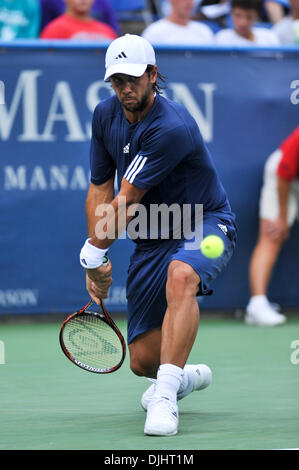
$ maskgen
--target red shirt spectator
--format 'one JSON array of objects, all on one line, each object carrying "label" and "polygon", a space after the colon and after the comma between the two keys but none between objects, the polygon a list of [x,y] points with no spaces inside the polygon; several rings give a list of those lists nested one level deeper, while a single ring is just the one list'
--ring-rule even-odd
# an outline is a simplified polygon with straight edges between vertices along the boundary
[{"label": "red shirt spectator", "polygon": [[[94,0],[91,6],[90,12],[90,16],[94,19],[102,22],[109,25],[114,29],[116,33],[120,33],[120,28],[118,22],[115,10],[111,4],[111,0]],[[40,32],[52,21],[56,19],[61,15],[65,13],[67,5],[65,0],[40,0],[41,10],[41,19]]]},{"label": "red shirt spectator", "polygon": [[282,156],[277,170],[278,175],[280,178],[291,182],[297,178],[299,178],[299,125],[282,143],[280,147],[282,152]]},{"label": "red shirt spectator", "polygon": [[100,40],[104,42],[110,41],[116,38],[118,36],[110,26],[91,18],[84,21],[72,17],[67,14],[64,14],[59,17],[48,24],[42,32],[40,37],[43,39],[67,39],[90,40]]}]

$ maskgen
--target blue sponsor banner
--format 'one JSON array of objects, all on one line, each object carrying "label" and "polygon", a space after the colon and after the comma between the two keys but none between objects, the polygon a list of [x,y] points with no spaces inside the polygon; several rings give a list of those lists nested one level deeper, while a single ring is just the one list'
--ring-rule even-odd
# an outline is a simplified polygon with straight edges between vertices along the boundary
[{"label": "blue sponsor banner", "polygon": [[[86,237],[85,200],[89,183],[89,144],[92,113],[97,103],[112,95],[111,86],[103,81],[105,48],[97,45],[77,45],[66,43],[16,43],[2,45],[0,59],[0,307],[0,313],[31,313],[72,312],[88,301],[84,272],[79,263],[79,252]],[[184,104],[197,121],[230,199],[239,228],[237,249],[229,265],[214,284],[214,295],[201,301],[202,308],[225,309],[244,308],[248,298],[248,262],[257,237],[258,221],[258,204],[263,168],[266,158],[299,123],[299,51],[288,49],[265,50],[257,49],[226,49],[206,48],[185,50],[181,49],[157,48],[158,67],[167,80],[165,95]],[[297,263],[299,257],[299,225],[293,228],[292,236],[283,249],[273,276],[270,292],[273,299],[285,306],[299,306]],[[110,251],[113,267],[113,284],[107,304],[112,312],[126,311],[126,274],[134,243],[129,240],[120,239],[114,244]]]}]

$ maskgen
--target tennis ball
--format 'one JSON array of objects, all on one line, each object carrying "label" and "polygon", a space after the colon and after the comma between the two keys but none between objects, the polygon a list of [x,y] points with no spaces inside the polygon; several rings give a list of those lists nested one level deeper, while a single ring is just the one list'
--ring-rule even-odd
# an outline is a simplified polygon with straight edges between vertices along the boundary
[{"label": "tennis ball", "polygon": [[222,239],[218,236],[214,235],[209,235],[203,239],[201,243],[200,248],[204,256],[208,258],[216,258],[221,256],[224,250],[224,243]]}]

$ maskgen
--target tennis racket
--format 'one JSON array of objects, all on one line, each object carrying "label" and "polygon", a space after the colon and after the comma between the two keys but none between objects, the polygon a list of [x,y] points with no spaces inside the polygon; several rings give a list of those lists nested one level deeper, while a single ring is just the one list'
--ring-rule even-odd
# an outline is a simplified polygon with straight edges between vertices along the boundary
[{"label": "tennis racket", "polygon": [[104,374],[113,372],[120,368],[125,358],[126,352],[126,346],[124,338],[122,334],[110,316],[102,300],[99,306],[94,301],[90,300],[88,304],[79,311],[69,316],[62,324],[59,337],[60,343],[62,350],[69,360],[79,367],[90,372]]}]

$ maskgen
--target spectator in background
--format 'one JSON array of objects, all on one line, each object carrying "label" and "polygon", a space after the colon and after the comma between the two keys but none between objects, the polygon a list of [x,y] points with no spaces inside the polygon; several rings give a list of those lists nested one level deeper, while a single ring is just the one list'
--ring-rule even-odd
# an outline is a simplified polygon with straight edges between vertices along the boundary
[{"label": "spectator in background", "polygon": [[109,42],[117,37],[117,35],[113,29],[108,25],[93,19],[90,14],[92,5],[95,0],[65,0],[67,6],[65,14],[62,15],[48,24],[42,32],[40,37],[43,39],[63,39],[86,40],[93,40],[105,42]]},{"label": "spectator in background", "polygon": [[282,45],[293,45],[295,44],[299,46],[299,0],[289,0],[291,9],[290,15],[289,15],[276,24],[273,28],[275,32],[278,36]]},{"label": "spectator in background", "polygon": [[285,316],[277,312],[266,296],[272,272],[282,245],[288,237],[290,229],[299,215],[299,126],[287,137],[276,151],[270,155],[266,163],[264,173],[264,181],[261,193],[260,204],[260,231],[259,238],[252,255],[249,270],[251,297],[247,306],[245,319],[246,323],[267,326],[275,326],[285,322]]},{"label": "spectator in background", "polygon": [[288,0],[264,0],[264,8],[266,16],[266,20],[270,23],[275,24],[284,18],[289,7],[289,3]]},{"label": "spectator in background", "polygon": [[5,40],[24,39],[37,38],[39,34],[40,20],[40,8],[38,0],[0,0],[0,39]]},{"label": "spectator in background", "polygon": [[259,18],[261,4],[259,0],[232,0],[231,7],[231,13],[233,24],[233,28],[227,28],[217,32],[215,40],[218,45],[235,46],[246,46],[250,45],[263,46],[278,46],[280,42],[276,34],[271,30],[267,28],[254,26]]},{"label": "spectator in background", "polygon": [[209,45],[214,43],[214,36],[211,29],[207,26],[197,21],[191,20],[194,5],[193,4],[193,0],[168,0],[172,7],[170,13],[166,17],[155,22],[150,25],[143,31],[142,36],[154,45]]},{"label": "spectator in background", "polygon": [[[94,0],[94,2],[91,9],[90,14],[95,20],[100,21],[109,25],[114,29],[117,34],[120,30],[116,15],[111,5],[109,0]],[[65,0],[39,0],[41,5],[41,32],[46,26],[46,25],[64,13],[66,9],[66,4]]]},{"label": "spectator in background", "polygon": [[[216,32],[225,27],[232,27],[232,21],[230,13],[231,7],[231,0],[193,0],[196,4],[194,19],[203,20]],[[261,22],[268,23],[265,26],[276,23],[284,17],[289,11],[289,0],[261,0],[261,8],[259,14],[258,21]]]},{"label": "spectator in background", "polygon": [[202,21],[210,27],[213,31],[215,33],[227,26],[227,20],[230,14],[230,1],[226,0],[200,0],[196,5],[195,11],[193,17],[194,20]]}]

